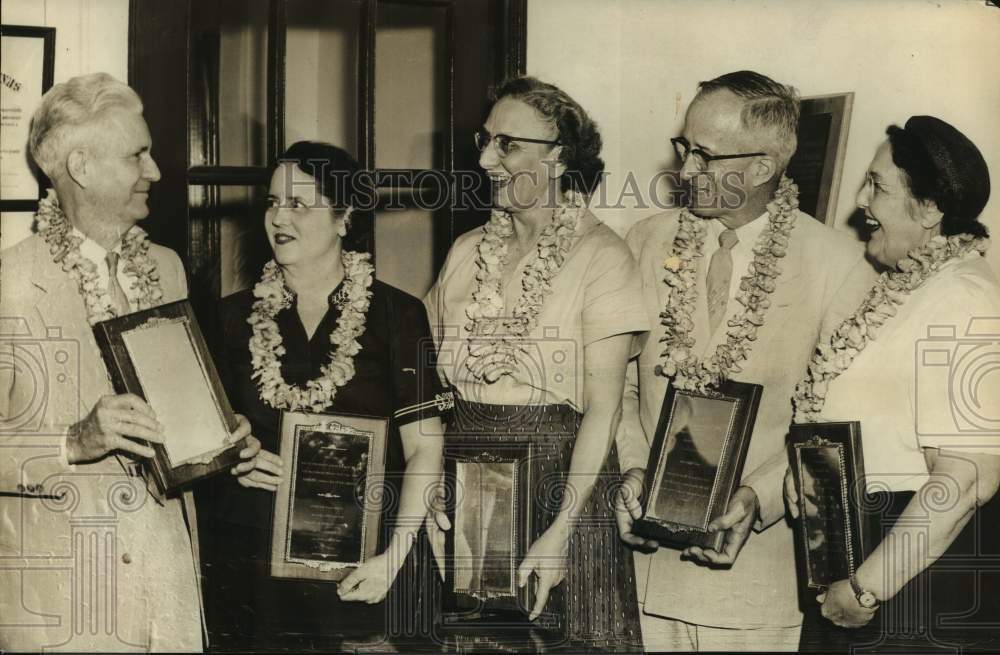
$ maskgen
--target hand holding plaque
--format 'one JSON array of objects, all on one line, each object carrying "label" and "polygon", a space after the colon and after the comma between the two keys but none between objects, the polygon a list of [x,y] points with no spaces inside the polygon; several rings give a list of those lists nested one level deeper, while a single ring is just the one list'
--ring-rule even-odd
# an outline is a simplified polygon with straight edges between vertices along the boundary
[{"label": "hand holding plaque", "polygon": [[[377,489],[384,472],[388,420],[374,417],[283,412],[281,420],[281,456],[288,463],[289,473],[280,483],[276,496],[271,551],[271,575],[277,577],[341,582],[355,569],[375,556],[380,528],[381,494]],[[356,575],[344,593],[349,593],[362,579]],[[359,589],[356,600],[368,600],[367,592]]]},{"label": "hand holding plaque", "polygon": [[[191,306],[186,299],[99,322],[92,328],[118,397],[99,402],[93,422],[85,419],[80,428],[90,430],[96,426],[106,434],[126,434],[146,439],[153,453],[145,470],[154,480],[161,493],[170,494],[193,482],[231,467],[239,462],[241,453],[248,445],[249,428],[238,434],[241,438],[234,442],[233,435],[241,425],[229,404]],[[156,431],[162,432],[162,438],[156,439]]]},{"label": "hand holding plaque", "polygon": [[722,552],[726,537],[726,531],[709,531],[710,524],[726,516],[730,499],[739,483],[762,391],[761,385],[725,382],[716,389],[704,394],[680,390],[671,385],[664,400],[646,471],[645,488],[648,492],[644,500],[642,518],[634,522],[632,532],[641,537],[683,548],[691,545]]},{"label": "hand holding plaque", "polygon": [[871,549],[871,535],[861,501],[864,491],[864,473],[859,422],[854,422],[792,424],[789,440],[790,474],[786,477],[785,492],[791,514],[797,515],[796,542],[801,581],[805,590],[824,592],[834,582],[850,578]]}]

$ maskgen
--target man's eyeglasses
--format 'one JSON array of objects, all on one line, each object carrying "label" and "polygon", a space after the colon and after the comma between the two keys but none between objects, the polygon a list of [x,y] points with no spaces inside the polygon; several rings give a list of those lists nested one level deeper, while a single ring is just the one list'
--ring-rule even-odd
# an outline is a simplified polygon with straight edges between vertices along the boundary
[{"label": "man's eyeglasses", "polygon": [[510,153],[510,146],[512,142],[523,142],[553,145],[560,145],[560,141],[556,140],[546,140],[522,137],[517,137],[504,134],[500,134],[492,135],[489,131],[484,128],[480,128],[474,131],[474,137],[476,146],[479,151],[484,151],[491,141],[492,141],[500,157],[507,157]]},{"label": "man's eyeglasses", "polygon": [[677,156],[683,164],[691,154],[695,156],[695,164],[698,170],[705,170],[712,161],[724,160],[760,156],[766,156],[767,153],[761,152],[716,155],[712,155],[699,148],[693,148],[686,138],[682,137],[675,137],[670,139]]}]

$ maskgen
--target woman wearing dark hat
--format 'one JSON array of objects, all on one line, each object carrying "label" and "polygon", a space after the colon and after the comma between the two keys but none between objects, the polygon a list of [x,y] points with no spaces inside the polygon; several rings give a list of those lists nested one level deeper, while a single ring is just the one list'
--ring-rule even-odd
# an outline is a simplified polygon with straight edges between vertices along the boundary
[{"label": "woman wearing dark hat", "polygon": [[[981,559],[1000,553],[999,502],[992,500],[1000,482],[1000,438],[997,434],[1000,379],[996,364],[1000,357],[995,334],[988,340],[989,327],[976,322],[984,317],[1000,317],[1000,285],[982,255],[988,246],[987,229],[977,220],[989,197],[989,175],[985,161],[975,145],[951,125],[931,116],[914,116],[902,128],[892,126],[872,162],[857,200],[869,230],[868,253],[885,270],[856,313],[836,328],[830,340],[820,346],[795,397],[796,421],[861,421],[868,510],[880,524],[873,534],[875,549],[867,558],[857,555],[855,576],[835,583],[806,607],[800,650],[841,651],[867,647],[883,650],[940,648],[995,651],[1000,644],[1000,570]],[[786,475],[786,496],[791,514],[796,516],[795,489]]]},{"label": "woman wearing dark hat", "polygon": [[[420,527],[427,510],[424,497],[428,480],[437,481],[441,475],[442,427],[438,412],[440,387],[432,365],[428,366],[420,345],[431,337],[421,301],[375,279],[369,253],[346,249],[351,213],[367,201],[358,164],[346,151],[326,143],[297,142],[285,152],[273,170],[262,224],[274,255],[255,287],[225,298],[221,310],[226,343],[216,359],[230,399],[248,418],[266,450],[278,452],[281,411],[357,414],[389,418],[383,484],[377,493],[383,500],[379,551],[338,583],[272,578],[269,573],[273,493],[216,480],[204,490],[207,603],[214,650],[338,651],[375,641],[379,648],[392,649],[386,639],[417,641],[433,616],[427,596],[437,576],[422,563],[419,553],[430,553]],[[332,534],[336,514],[318,515],[325,535]],[[274,469],[274,475],[291,475],[289,453],[281,452],[284,470]]]}]

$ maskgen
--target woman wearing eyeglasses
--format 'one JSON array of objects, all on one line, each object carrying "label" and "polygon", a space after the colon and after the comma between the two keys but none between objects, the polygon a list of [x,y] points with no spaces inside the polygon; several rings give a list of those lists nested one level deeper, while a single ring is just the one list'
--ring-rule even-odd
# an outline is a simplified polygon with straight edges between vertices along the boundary
[{"label": "woman wearing eyeglasses", "polygon": [[641,648],[631,554],[617,541],[610,497],[619,472],[613,437],[619,417],[626,365],[636,337],[648,331],[637,268],[625,243],[586,208],[603,171],[599,130],[581,106],[559,88],[528,76],[507,81],[497,90],[493,108],[476,138],[481,165],[492,183],[494,209],[487,225],[458,237],[435,284],[425,299],[439,352],[439,373],[456,391],[456,408],[445,438],[447,444],[472,442],[485,451],[514,443],[528,444],[532,454],[526,469],[533,514],[527,526],[529,549],[516,563],[515,583],[535,591],[523,613],[538,627],[553,614],[565,611],[567,634],[576,647],[625,650]]}]

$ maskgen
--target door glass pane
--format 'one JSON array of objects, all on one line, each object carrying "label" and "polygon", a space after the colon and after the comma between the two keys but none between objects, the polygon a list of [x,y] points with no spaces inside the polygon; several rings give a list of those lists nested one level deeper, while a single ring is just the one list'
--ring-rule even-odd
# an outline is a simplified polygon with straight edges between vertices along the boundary
[{"label": "door glass pane", "polygon": [[377,278],[421,299],[430,288],[434,280],[433,253],[433,212],[419,209],[388,210],[384,209],[375,211],[375,261]]},{"label": "door glass pane", "polygon": [[358,68],[359,39],[361,32],[361,4],[356,0],[287,0],[285,108],[285,132],[286,146],[300,140],[316,140],[330,142],[357,156]]},{"label": "door glass pane", "polygon": [[[212,268],[193,272],[195,276],[194,284],[214,287],[216,283],[215,277],[219,276],[218,282],[222,297],[252,286],[259,277],[262,266],[272,256],[266,237],[263,220],[265,188],[255,186],[227,186],[211,187],[198,185],[190,187],[193,204],[191,212],[191,221],[219,221],[219,267],[217,272]],[[216,193],[214,204],[201,205],[211,193]]]},{"label": "door glass pane", "polygon": [[423,169],[442,167],[444,160],[444,137],[448,122],[448,97],[449,63],[447,59],[447,8],[422,5],[399,4],[385,1],[378,4],[375,52],[375,161],[377,167]]},{"label": "door glass pane", "polygon": [[267,42],[269,0],[205,0],[191,3],[191,93],[190,97],[191,135],[191,165],[212,165],[241,166],[266,164]]}]

